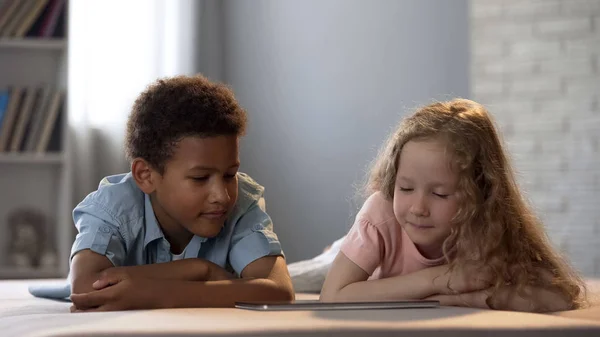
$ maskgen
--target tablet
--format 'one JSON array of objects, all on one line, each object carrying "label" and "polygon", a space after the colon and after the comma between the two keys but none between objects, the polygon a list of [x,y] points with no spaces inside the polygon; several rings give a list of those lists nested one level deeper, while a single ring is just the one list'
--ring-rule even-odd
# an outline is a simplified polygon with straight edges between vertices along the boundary
[{"label": "tablet", "polygon": [[414,300],[392,301],[364,302],[321,302],[317,300],[297,300],[293,302],[236,302],[235,307],[241,309],[264,311],[290,311],[313,310],[356,310],[379,309],[397,309],[420,308],[434,308],[440,305],[439,301],[433,300]]}]

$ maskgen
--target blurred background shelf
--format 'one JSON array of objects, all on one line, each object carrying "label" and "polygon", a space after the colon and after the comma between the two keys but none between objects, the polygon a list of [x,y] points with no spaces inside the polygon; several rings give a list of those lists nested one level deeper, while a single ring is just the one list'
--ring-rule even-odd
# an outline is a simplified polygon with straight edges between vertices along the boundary
[{"label": "blurred background shelf", "polygon": [[64,50],[67,46],[67,41],[64,39],[51,39],[29,38],[23,39],[0,39],[0,48],[23,49],[38,49],[59,50]]},{"label": "blurred background shelf", "polygon": [[0,164],[62,164],[65,157],[63,153],[58,152],[56,153],[0,153]]}]

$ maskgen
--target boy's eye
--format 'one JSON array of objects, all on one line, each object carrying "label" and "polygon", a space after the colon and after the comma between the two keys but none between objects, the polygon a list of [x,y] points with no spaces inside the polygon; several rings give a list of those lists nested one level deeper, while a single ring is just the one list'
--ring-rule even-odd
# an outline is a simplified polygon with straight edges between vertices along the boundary
[{"label": "boy's eye", "polygon": [[405,192],[410,192],[414,190],[411,188],[399,187],[400,191]]},{"label": "boy's eye", "polygon": [[223,177],[225,177],[225,179],[230,180],[235,178],[236,176],[236,174],[227,174]]},{"label": "boy's eye", "polygon": [[191,177],[192,180],[197,181],[207,181],[209,177],[207,176],[199,176],[197,177]]}]

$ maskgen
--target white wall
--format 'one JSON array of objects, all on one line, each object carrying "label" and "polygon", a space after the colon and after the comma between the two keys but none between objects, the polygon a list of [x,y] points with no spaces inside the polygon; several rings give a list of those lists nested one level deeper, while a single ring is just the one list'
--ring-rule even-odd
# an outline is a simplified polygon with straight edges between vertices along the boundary
[{"label": "white wall", "polygon": [[600,161],[600,0],[580,1],[566,0],[509,2],[502,0],[471,0],[472,50],[472,87],[474,98],[489,106],[503,129],[524,188],[545,224],[551,239],[572,261],[585,276],[600,276]]},{"label": "white wall", "polygon": [[444,1],[431,0],[375,1],[348,0],[248,1],[227,0],[223,3],[222,44],[222,78],[233,87],[240,102],[249,112],[250,128],[242,149],[242,168],[266,187],[267,207],[290,262],[314,256],[329,243],[343,235],[350,226],[355,209],[351,202],[355,192],[353,185],[362,179],[365,168],[392,127],[406,109],[437,99],[468,95],[468,9],[466,0]]}]

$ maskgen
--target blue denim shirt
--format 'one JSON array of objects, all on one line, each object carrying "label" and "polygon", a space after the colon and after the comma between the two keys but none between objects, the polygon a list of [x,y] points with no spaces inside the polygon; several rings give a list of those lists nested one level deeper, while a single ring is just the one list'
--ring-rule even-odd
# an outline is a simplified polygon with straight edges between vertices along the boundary
[{"label": "blue denim shirt", "polygon": [[[78,232],[71,251],[71,258],[81,250],[88,249],[105,256],[116,266],[129,266],[167,262],[172,260],[170,246],[157,222],[149,197],[139,189],[130,173],[105,177],[100,183],[98,190],[88,195],[73,211],[73,218]],[[210,238],[194,236],[186,248],[184,258],[200,258],[208,260],[226,269],[232,269],[238,276],[248,264],[261,257],[273,255],[284,255],[277,237],[273,231],[271,219],[258,205],[265,189],[246,174],[238,172],[238,198],[234,207],[221,231],[216,237]]]}]

